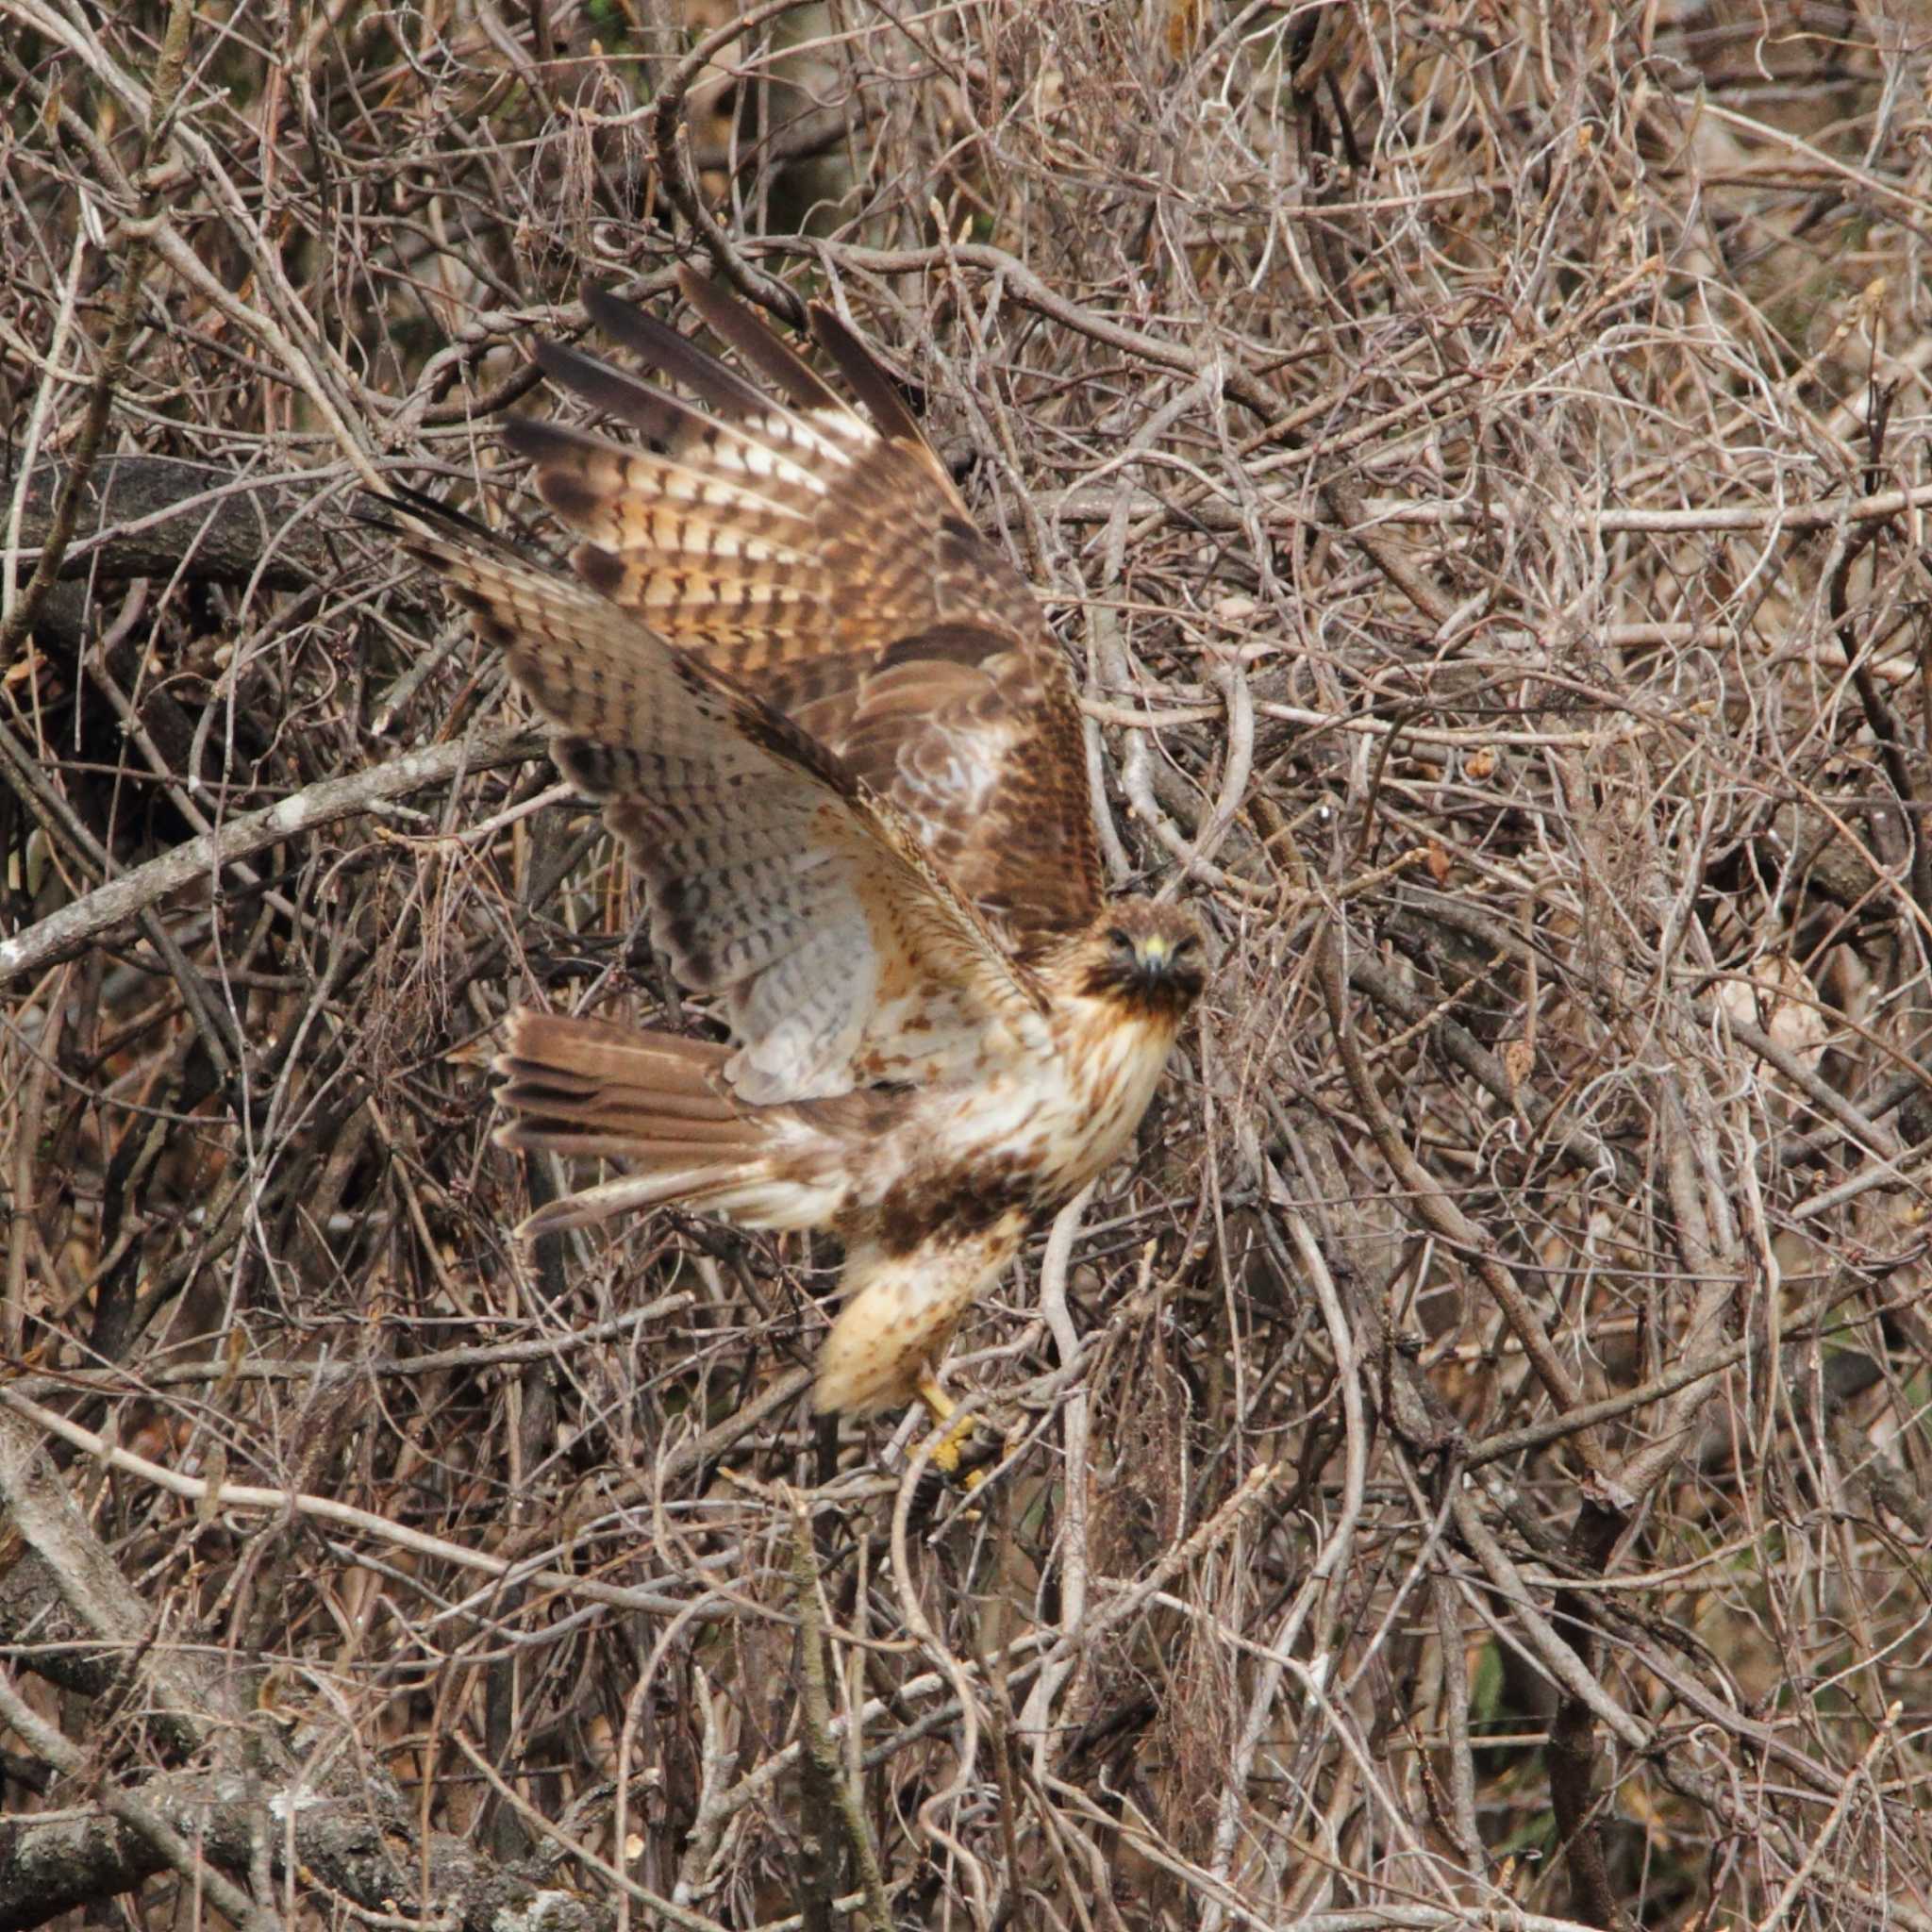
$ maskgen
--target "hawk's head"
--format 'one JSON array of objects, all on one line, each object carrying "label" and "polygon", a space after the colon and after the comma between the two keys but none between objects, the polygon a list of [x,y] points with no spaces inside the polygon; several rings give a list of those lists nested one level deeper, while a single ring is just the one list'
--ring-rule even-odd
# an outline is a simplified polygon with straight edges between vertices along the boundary
[{"label": "hawk's head", "polygon": [[1118,1004],[1137,1014],[1166,1019],[1176,1025],[1205,987],[1208,961],[1205,933],[1197,917],[1183,908],[1139,897],[1110,902],[1075,945],[1074,983],[1083,995]]}]

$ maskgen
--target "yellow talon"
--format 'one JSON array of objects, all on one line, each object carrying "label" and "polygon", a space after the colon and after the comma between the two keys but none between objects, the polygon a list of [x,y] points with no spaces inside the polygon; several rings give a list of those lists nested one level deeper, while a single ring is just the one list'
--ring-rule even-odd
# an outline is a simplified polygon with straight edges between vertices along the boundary
[{"label": "yellow talon", "polygon": [[[933,1446],[929,1458],[946,1476],[958,1480],[969,1492],[977,1489],[985,1480],[985,1472],[978,1468],[959,1474],[964,1447],[975,1432],[975,1419],[968,1414],[952,1424]],[[914,1391],[938,1425],[943,1426],[953,1421],[958,1407],[942,1391],[929,1371],[923,1372]]]}]

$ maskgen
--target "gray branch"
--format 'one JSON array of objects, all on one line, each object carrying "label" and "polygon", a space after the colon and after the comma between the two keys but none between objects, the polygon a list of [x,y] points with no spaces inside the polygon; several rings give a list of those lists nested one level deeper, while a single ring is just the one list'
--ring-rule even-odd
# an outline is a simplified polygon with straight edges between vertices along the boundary
[{"label": "gray branch", "polygon": [[[286,1877],[290,1855],[306,1873],[305,1887],[320,1886],[374,1912],[404,1912],[467,1932],[603,1932],[615,1922],[614,1910],[594,1908],[562,1887],[546,1887],[503,1870],[463,1840],[436,1832],[421,1842],[409,1806],[386,1779],[373,1779],[351,1795],[255,1787],[240,1774],[157,1774],[131,1786],[147,1807],[216,1865],[245,1874],[258,1832],[266,1824],[274,1870]],[[0,1822],[0,1932],[24,1932],[69,1910],[131,1890],[168,1866],[153,1840],[98,1806],[85,1804]]]},{"label": "gray branch", "polygon": [[320,781],[273,805],[194,839],[107,883],[0,944],[0,983],[74,956],[164,897],[268,846],[422,789],[448,783],[467,773],[535,758],[546,744],[541,733],[501,726],[472,741],[459,741],[405,753],[380,766],[342,777]]},{"label": "gray branch", "polygon": [[[83,487],[75,534],[58,574],[61,579],[91,577],[114,581],[171,576],[187,561],[196,578],[298,591],[338,572],[327,540],[328,526],[314,518],[326,477],[238,476],[233,469],[158,456],[103,457]],[[22,527],[22,561],[35,562],[69,466],[51,460],[36,467],[27,481]]]}]

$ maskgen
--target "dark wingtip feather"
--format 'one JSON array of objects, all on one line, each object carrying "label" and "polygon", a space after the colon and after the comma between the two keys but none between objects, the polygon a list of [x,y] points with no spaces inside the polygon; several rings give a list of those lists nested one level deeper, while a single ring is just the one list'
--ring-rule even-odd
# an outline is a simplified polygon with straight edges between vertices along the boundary
[{"label": "dark wingtip feather", "polygon": [[[642,382],[634,375],[578,349],[545,340],[535,346],[535,358],[547,377],[596,408],[625,422],[654,441],[666,441],[690,413],[683,406]],[[533,419],[518,418],[513,421],[524,424]]]},{"label": "dark wingtip feather", "polygon": [[712,408],[734,417],[761,415],[771,408],[771,399],[711,355],[633,305],[593,285],[582,291],[584,306],[598,328],[668,377],[685,384]]},{"label": "dark wingtip feather", "polygon": [[407,540],[415,525],[426,525],[492,539],[493,534],[476,519],[422,490],[388,480],[381,491],[364,490],[357,493],[355,520],[367,527],[376,528]]},{"label": "dark wingtip feather", "polygon": [[399,539],[407,535],[406,527],[393,514],[399,506],[397,498],[386,490],[379,491],[366,489],[357,491],[350,503],[349,521],[358,526]]},{"label": "dark wingtip feather", "polygon": [[543,468],[559,466],[568,467],[586,457],[626,457],[631,453],[625,446],[579,428],[540,418],[519,417],[503,423],[500,433],[504,446],[514,456]]},{"label": "dark wingtip feather", "polygon": [[444,573],[451,555],[463,551],[525,559],[516,544],[472,515],[433,495],[410,486],[390,482],[383,492],[366,491],[363,500],[374,508],[367,513],[358,513],[358,521],[391,535],[408,555]]},{"label": "dark wingtip feather", "polygon": [[924,435],[889,372],[858,337],[829,308],[816,302],[809,306],[808,314],[814,338],[835,362],[850,389],[858,396],[879,429],[891,439],[924,444]]},{"label": "dark wingtip feather", "polygon": [[759,316],[718,283],[704,277],[684,264],[676,274],[681,293],[714,334],[746,363],[781,390],[795,406],[810,410],[844,410],[849,407]]}]

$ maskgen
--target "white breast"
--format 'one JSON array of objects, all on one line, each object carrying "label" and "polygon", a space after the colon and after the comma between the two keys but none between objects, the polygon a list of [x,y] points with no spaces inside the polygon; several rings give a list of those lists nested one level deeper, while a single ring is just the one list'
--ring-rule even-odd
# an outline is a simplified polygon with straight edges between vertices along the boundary
[{"label": "white breast", "polygon": [[1053,1050],[981,1066],[976,1078],[926,1093],[899,1145],[914,1162],[967,1163],[1018,1159],[1041,1177],[1041,1193],[1065,1199],[1121,1155],[1138,1127],[1174,1043],[1174,1029],[1167,1024],[1124,1018],[1118,1008],[1092,1001],[1074,1001],[1057,1016]]}]

